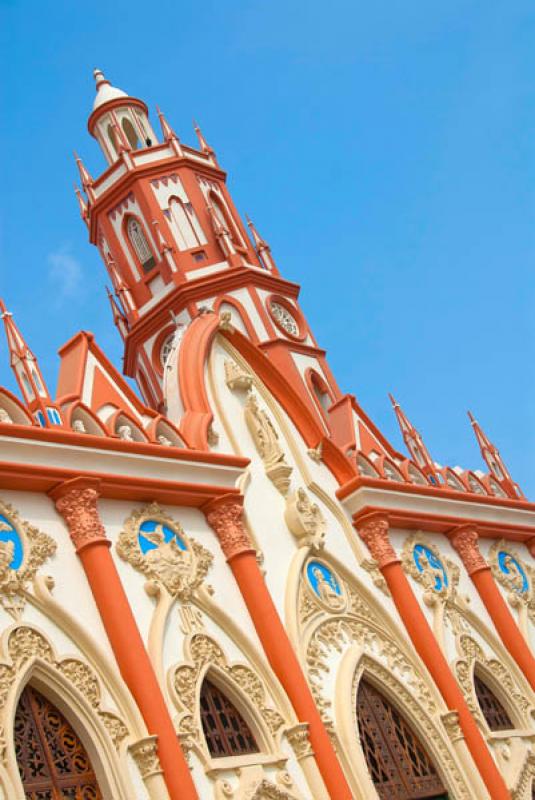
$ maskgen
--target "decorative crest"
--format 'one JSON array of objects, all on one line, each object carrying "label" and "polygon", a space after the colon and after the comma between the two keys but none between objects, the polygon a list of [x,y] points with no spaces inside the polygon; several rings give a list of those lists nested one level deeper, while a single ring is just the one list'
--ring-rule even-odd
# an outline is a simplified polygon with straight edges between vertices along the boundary
[{"label": "decorative crest", "polygon": [[278,435],[267,413],[259,407],[257,397],[253,392],[249,392],[244,410],[245,420],[259,454],[264,464],[266,474],[282,494],[286,496],[290,483],[290,478],[293,468],[286,463],[285,454],[280,444]]},{"label": "decorative crest", "polygon": [[17,511],[11,506],[0,501],[0,605],[15,619],[20,619],[26,600],[25,594],[28,585],[44,562],[56,552],[56,544],[53,539],[28,523],[21,520]]},{"label": "decorative crest", "polygon": [[119,556],[152,581],[163,586],[171,595],[184,601],[189,600],[194,592],[203,582],[213,562],[213,556],[199,543],[187,537],[181,525],[163,512],[156,502],[134,512],[126,521],[116,546]]},{"label": "decorative crest", "polygon": [[444,601],[453,597],[457,589],[460,572],[457,566],[451,561],[441,554],[437,546],[433,543],[423,534],[417,532],[408,536],[403,547],[401,557],[402,564],[406,572],[416,581],[424,587],[424,600],[429,607],[435,605],[439,599]]},{"label": "decorative crest", "polygon": [[319,549],[323,549],[326,529],[326,521],[317,503],[312,503],[304,488],[300,487],[297,491],[287,496],[286,500],[285,519],[288,527],[298,542],[299,546],[307,546]]}]

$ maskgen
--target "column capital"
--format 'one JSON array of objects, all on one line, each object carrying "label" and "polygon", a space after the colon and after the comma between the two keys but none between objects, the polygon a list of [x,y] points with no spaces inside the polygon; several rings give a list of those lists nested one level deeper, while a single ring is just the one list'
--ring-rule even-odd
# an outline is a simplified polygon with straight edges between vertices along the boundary
[{"label": "column capital", "polygon": [[217,535],[223,553],[228,561],[232,558],[242,553],[249,552],[255,553],[255,549],[243,522],[243,495],[228,494],[211,501],[202,508],[208,523]]},{"label": "column capital", "polygon": [[54,500],[57,511],[63,518],[67,525],[71,539],[78,554],[84,547],[97,542],[105,542],[109,547],[110,543],[106,536],[104,527],[99,515],[97,504],[100,484],[99,480],[88,478],[77,478],[63,482],[49,491],[49,496]]},{"label": "column capital", "polygon": [[399,563],[400,559],[393,547],[389,538],[389,521],[387,513],[377,512],[360,515],[354,521],[354,525],[361,538],[367,546],[370,553],[381,569],[392,563]]},{"label": "column capital", "polygon": [[484,569],[490,569],[478,546],[479,534],[476,524],[466,524],[452,529],[449,533],[449,537],[452,545],[459,555],[465,568],[470,576],[477,571]]}]

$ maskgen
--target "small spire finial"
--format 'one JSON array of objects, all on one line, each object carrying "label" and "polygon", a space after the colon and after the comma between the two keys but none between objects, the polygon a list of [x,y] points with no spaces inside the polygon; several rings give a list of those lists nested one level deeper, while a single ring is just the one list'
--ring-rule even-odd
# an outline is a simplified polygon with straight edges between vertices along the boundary
[{"label": "small spire finial", "polygon": [[194,118],[193,120],[193,124],[195,132],[199,141],[200,146],[202,152],[211,157],[215,157],[215,153],[214,151],[207,142],[203,135],[199,125]]},{"label": "small spire finial", "polygon": [[110,82],[106,78],[101,70],[96,67],[93,72],[97,90],[103,84],[109,84]]}]

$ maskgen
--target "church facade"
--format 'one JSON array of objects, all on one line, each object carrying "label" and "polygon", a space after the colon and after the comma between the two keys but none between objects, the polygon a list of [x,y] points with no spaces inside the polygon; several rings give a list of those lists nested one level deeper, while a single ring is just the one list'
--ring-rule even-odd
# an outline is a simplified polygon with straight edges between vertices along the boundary
[{"label": "church facade", "polygon": [[398,453],[352,396],[341,391],[298,303],[299,287],[285,278],[253,223],[238,215],[216,155],[198,127],[195,149],[181,142],[161,112],[157,135],[144,102],[116,88],[96,69],[96,95],[88,126],[108,164],[94,179],[78,157],[80,214],[109,274],[112,318],[124,343],[124,375],[109,361],[91,333],[81,331],[61,347],[57,393],[49,391],[36,357],[6,306],[0,306],[19,395],[0,388],[0,799],[5,800],[405,800],[423,798],[438,800],[532,800],[535,795],[535,512],[475,418],[471,419],[485,471],[439,466],[397,402],[391,398],[408,454]]}]

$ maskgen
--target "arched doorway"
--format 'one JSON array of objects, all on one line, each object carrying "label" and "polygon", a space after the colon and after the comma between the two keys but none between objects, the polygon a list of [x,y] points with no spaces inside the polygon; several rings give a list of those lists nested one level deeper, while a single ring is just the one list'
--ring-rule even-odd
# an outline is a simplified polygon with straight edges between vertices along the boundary
[{"label": "arched doorway", "polygon": [[31,686],[26,686],[22,693],[15,713],[14,733],[15,751],[20,775],[27,800],[103,800],[89,757],[83,745],[70,724],[52,703]]},{"label": "arched doorway", "polygon": [[417,737],[398,710],[373,686],[364,679],[361,679],[357,695],[357,715],[360,741],[369,771],[379,797],[384,800],[447,800],[448,795],[430,757]]}]

